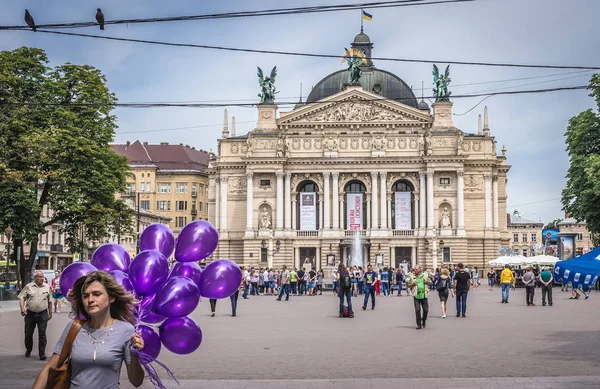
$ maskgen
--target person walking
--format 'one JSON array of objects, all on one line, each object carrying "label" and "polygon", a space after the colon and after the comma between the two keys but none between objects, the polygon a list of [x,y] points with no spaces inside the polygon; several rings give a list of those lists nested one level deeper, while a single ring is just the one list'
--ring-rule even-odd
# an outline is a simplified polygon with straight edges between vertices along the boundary
[{"label": "person walking", "polygon": [[338,271],[336,275],[337,284],[339,285],[337,291],[339,298],[339,317],[344,317],[344,297],[345,297],[350,318],[354,317],[352,306],[352,299],[353,289],[352,278],[350,273],[346,267],[341,263],[340,263],[338,267]]},{"label": "person walking", "polygon": [[467,296],[470,289],[470,277],[469,272],[465,271],[463,263],[458,263],[458,269],[455,274],[454,279],[454,289],[456,293],[456,306],[457,312],[456,317],[460,317],[465,318],[466,316]]},{"label": "person walking", "polygon": [[103,271],[94,271],[76,281],[68,297],[73,301],[73,317],[82,319],[70,321],[64,329],[49,361],[39,374],[32,389],[42,389],[47,387],[49,369],[57,369],[63,346],[72,328],[75,333],[75,339],[71,347],[69,366],[71,388],[119,388],[121,365],[125,362],[128,380],[135,387],[141,386],[144,380],[144,370],[138,358],[138,352],[132,352],[132,348],[142,352],[144,348],[144,340],[134,327],[136,320],[133,315],[134,296],[117,283],[113,276]]},{"label": "person walking", "polygon": [[533,272],[531,267],[527,267],[522,279],[525,285],[526,289],[526,298],[527,306],[535,306],[534,301],[533,303],[535,291],[535,282],[536,278]]},{"label": "person walking", "polygon": [[259,276],[258,271],[253,268],[251,269],[250,276],[251,290],[250,294],[253,295],[259,295],[258,286]]},{"label": "person walking", "polygon": [[246,267],[244,271],[244,279],[243,277],[244,288],[242,296],[242,298],[247,299],[248,299],[248,294],[250,286],[250,272],[248,271],[248,267]]},{"label": "person walking", "polygon": [[375,283],[378,278],[377,272],[373,271],[372,265],[368,265],[367,270],[364,274],[364,291],[365,295],[362,309],[366,311],[368,300],[371,295],[371,310],[375,310]]},{"label": "person walking", "polygon": [[552,274],[548,268],[544,268],[540,275],[540,279],[542,292],[542,306],[546,306],[546,296],[548,299],[548,305],[551,306],[553,305],[552,292],[552,283],[554,280]]},{"label": "person walking", "polygon": [[381,290],[384,296],[388,296],[391,294],[390,289],[390,278],[387,266],[382,270],[380,283],[381,287]]},{"label": "person walking", "polygon": [[54,303],[54,313],[60,314],[61,312],[61,301],[64,297],[61,290],[60,285],[60,272],[56,270],[55,274],[55,278],[53,278],[51,285],[53,301]]},{"label": "person walking", "polygon": [[209,300],[211,312],[211,317],[215,317],[215,315],[217,299],[214,299],[210,298]]},{"label": "person walking", "polygon": [[493,289],[495,282],[495,277],[496,275],[492,268],[491,268],[487,274],[487,275],[489,290],[493,290]]},{"label": "person walking", "polygon": [[305,279],[306,272],[304,267],[301,268],[301,269],[296,272],[297,276],[297,282],[298,294],[302,296],[307,294],[307,279]]},{"label": "person walking", "polygon": [[295,296],[297,296],[297,293],[298,277],[296,268],[295,268],[291,271],[289,272],[290,280],[291,294]]},{"label": "person walking", "polygon": [[290,273],[287,269],[287,265],[283,265],[281,276],[281,287],[277,300],[280,301],[284,293],[286,294],[286,298],[285,301],[289,301],[290,291]]},{"label": "person walking", "polygon": [[404,272],[402,267],[399,267],[396,272],[396,282],[398,289],[397,295],[398,297],[402,296],[402,291],[404,279]]},{"label": "person walking", "polygon": [[451,287],[452,285],[449,274],[449,270],[446,268],[442,268],[440,276],[436,285],[436,289],[438,293],[440,301],[442,314],[442,319],[446,318],[447,305],[447,301],[451,292],[454,297],[454,292]]},{"label": "person walking", "polygon": [[232,317],[236,317],[237,306],[240,290],[243,290],[245,286],[244,279],[242,279],[242,280],[239,287],[234,294],[233,293],[230,297],[232,312]]},{"label": "person walking", "polygon": [[324,274],[322,270],[319,270],[317,273],[317,281],[315,293],[316,294],[317,290],[319,293],[317,294],[322,295],[324,279]]},{"label": "person walking", "polygon": [[407,284],[407,289],[411,288],[413,297],[416,319],[416,329],[419,330],[426,327],[426,322],[429,309],[428,301],[429,285],[433,284],[432,280],[427,273],[422,273],[420,266],[417,265],[413,268],[412,275],[407,276],[406,280]]},{"label": "person walking", "polygon": [[474,267],[471,272],[472,281],[474,289],[478,289],[479,283],[479,277],[478,268],[476,267]]},{"label": "person walking", "polygon": [[333,294],[335,295],[339,295],[338,291],[339,281],[338,276],[337,278],[337,273],[333,272],[332,272],[331,276],[332,280],[332,286]]},{"label": "person walking", "polygon": [[36,271],[34,275],[34,281],[26,285],[21,291],[18,296],[21,314],[24,318],[25,326],[25,346],[26,350],[25,357],[30,358],[33,346],[33,336],[36,326],[37,326],[39,340],[38,345],[39,356],[40,360],[46,360],[46,356],[45,351],[47,342],[46,331],[48,321],[52,319],[52,312],[51,289],[47,283],[44,283],[44,276],[42,271]]},{"label": "person walking", "polygon": [[505,267],[501,273],[500,278],[502,298],[502,303],[508,303],[509,297],[510,287],[514,284],[515,280],[514,274],[511,269],[509,265],[505,265]]}]

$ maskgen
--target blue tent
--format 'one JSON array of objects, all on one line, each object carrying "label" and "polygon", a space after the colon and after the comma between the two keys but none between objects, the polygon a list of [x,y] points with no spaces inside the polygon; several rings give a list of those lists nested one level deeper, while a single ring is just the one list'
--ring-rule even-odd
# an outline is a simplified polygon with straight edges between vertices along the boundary
[{"label": "blue tent", "polygon": [[573,288],[581,287],[585,290],[595,285],[600,274],[600,246],[591,251],[574,259],[556,262],[554,269],[554,279],[557,281],[561,281],[565,285],[571,281]]}]

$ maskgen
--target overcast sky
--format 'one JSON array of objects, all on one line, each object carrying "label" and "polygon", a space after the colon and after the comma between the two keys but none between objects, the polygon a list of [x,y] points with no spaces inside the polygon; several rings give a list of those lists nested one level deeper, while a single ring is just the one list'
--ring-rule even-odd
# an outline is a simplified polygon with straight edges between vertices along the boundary
[{"label": "overcast sky", "polygon": [[[538,64],[599,66],[600,0],[479,0],[475,2],[367,10],[374,17],[371,22],[365,21],[365,30],[374,44],[373,56],[438,60],[441,67],[448,60]],[[338,59],[296,57],[157,46],[18,31],[1,31],[0,50],[11,50],[21,46],[32,46],[45,49],[53,66],[67,62],[96,66],[106,75],[109,87],[121,102],[257,101],[256,65],[270,71],[273,65],[278,67],[277,89],[279,101],[297,101],[301,82],[306,97],[311,87],[328,74],[344,68]],[[595,107],[587,90],[540,94],[492,97],[467,114],[454,117],[455,125],[467,133],[477,133],[477,117],[488,105],[491,133],[498,140],[498,152],[505,143],[509,165],[508,200],[509,210],[518,209],[525,218],[546,222],[563,215],[559,199],[568,167],[568,157],[565,151],[564,134],[569,119],[583,110]],[[109,26],[102,32],[97,28],[67,30],[111,36],[174,42],[341,55],[360,29],[360,10],[328,13],[184,22]],[[107,20],[186,15],[326,4],[343,4],[356,1],[297,0],[277,1],[210,1],[115,0],[91,2],[72,0],[0,0],[0,25],[22,24],[25,7],[29,9],[38,24],[64,22],[93,21],[96,7],[102,7]],[[119,123],[115,142],[136,141],[183,143],[205,150],[214,149],[222,131],[223,109],[157,108],[153,109],[116,109]],[[491,91],[537,89],[588,84],[592,71],[483,67],[452,65],[450,90],[456,95]],[[431,95],[431,64],[375,61],[377,67],[398,75],[420,95],[421,82],[425,81],[425,95]],[[236,117],[238,136],[251,130],[257,119],[256,108],[231,107],[228,112]],[[460,114],[472,108],[481,98],[453,99],[455,113]]]}]

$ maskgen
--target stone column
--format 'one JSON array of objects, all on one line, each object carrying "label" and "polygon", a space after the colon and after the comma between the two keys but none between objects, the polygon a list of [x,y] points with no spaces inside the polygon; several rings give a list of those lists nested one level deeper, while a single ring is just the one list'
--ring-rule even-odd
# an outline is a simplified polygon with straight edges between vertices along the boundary
[{"label": "stone column", "polygon": [[495,228],[499,228],[498,209],[498,176],[494,174],[492,181],[493,204],[493,227]]},{"label": "stone column", "polygon": [[419,203],[420,193],[418,193],[415,195],[414,202],[414,222],[413,229],[417,229],[420,227],[419,222],[419,211],[420,205]]},{"label": "stone column", "polygon": [[221,198],[220,189],[220,178],[216,177],[214,181],[215,183],[215,227],[219,232],[220,228],[220,196]]},{"label": "stone column", "polygon": [[221,218],[221,230],[227,230],[228,226],[227,219],[228,198],[227,200],[228,190],[228,177],[221,177],[220,181],[221,197],[221,208],[220,212]]},{"label": "stone column", "polygon": [[285,182],[284,193],[285,193],[284,197],[285,221],[284,226],[287,231],[291,228],[291,173],[287,172],[285,175]]},{"label": "stone column", "polygon": [[465,229],[464,220],[464,183],[463,170],[457,170],[457,191],[458,225],[458,229]]},{"label": "stone column", "polygon": [[492,227],[492,188],[492,176],[488,174],[484,175],[485,187],[485,228],[488,229]]},{"label": "stone column", "polygon": [[324,228],[323,225],[324,218],[323,217],[324,212],[323,207],[323,200],[321,197],[319,200],[319,226],[321,230]]},{"label": "stone column", "polygon": [[277,206],[276,215],[276,229],[279,230],[283,229],[284,212],[283,199],[283,184],[284,172],[276,172],[276,208]]},{"label": "stone column", "polygon": [[367,224],[366,229],[368,229],[368,230],[372,228],[371,217],[371,200],[369,199],[367,199],[367,220]]},{"label": "stone column", "polygon": [[314,271],[317,271],[321,269],[321,249],[318,245],[316,248],[316,253],[315,264],[316,270]]},{"label": "stone column", "polygon": [[378,172],[371,172],[372,182],[372,190],[371,188],[372,193],[371,200],[372,200],[371,218],[372,219],[371,226],[372,229],[379,229],[378,206],[378,191],[377,182]]},{"label": "stone column", "polygon": [[388,201],[387,199],[387,228],[390,228],[391,230],[392,224],[392,215],[391,217],[392,202],[391,197]]},{"label": "stone column", "polygon": [[330,229],[330,173],[328,172],[323,174],[324,180],[324,204],[323,215],[324,213],[323,220],[323,229]]},{"label": "stone column", "polygon": [[427,228],[434,228],[434,201],[433,184],[434,172],[429,170],[426,172],[427,178]]},{"label": "stone column", "polygon": [[386,197],[387,199],[387,172],[380,172],[381,181],[380,184],[380,199],[381,197],[380,206],[381,207],[380,214],[380,223],[382,229],[388,229],[387,222],[387,215],[388,211]]},{"label": "stone column", "polygon": [[297,246],[295,249],[294,247],[294,254],[293,267],[298,268],[300,268],[300,250]]},{"label": "stone column", "polygon": [[339,209],[340,211],[339,204],[339,172],[333,172],[332,175],[333,180],[332,185],[333,185],[332,198],[333,213],[332,222],[333,228],[336,229],[339,227]]},{"label": "stone column", "polygon": [[296,230],[298,228],[297,219],[297,200],[295,197],[292,201],[292,207],[291,211],[292,215],[292,224],[291,228],[292,230]]},{"label": "stone column", "polygon": [[426,228],[426,173],[423,171],[419,172],[420,180],[419,203],[419,228]]},{"label": "stone column", "polygon": [[249,171],[246,175],[247,179],[247,217],[246,230],[249,231],[253,230],[254,225],[253,224],[253,173]]},{"label": "stone column", "polygon": [[339,201],[339,228],[342,230],[346,229],[345,228],[345,218],[344,205],[344,201],[345,200],[341,199]]}]

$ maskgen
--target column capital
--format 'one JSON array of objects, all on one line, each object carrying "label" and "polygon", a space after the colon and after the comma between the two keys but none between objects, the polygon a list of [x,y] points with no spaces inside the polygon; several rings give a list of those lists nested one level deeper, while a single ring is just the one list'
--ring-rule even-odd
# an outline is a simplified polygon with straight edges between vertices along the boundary
[{"label": "column capital", "polygon": [[380,172],[374,171],[370,173],[372,174],[371,175],[373,179],[376,179],[379,173]]},{"label": "column capital", "polygon": [[329,178],[331,174],[331,172],[326,172],[322,173],[324,178],[326,179],[330,179]]},{"label": "column capital", "polygon": [[219,180],[221,183],[225,183],[225,185],[228,181],[228,177],[220,177]]},{"label": "column capital", "polygon": [[338,172],[333,172],[331,173],[333,180],[338,180],[339,178],[340,173]]},{"label": "column capital", "polygon": [[428,178],[430,177],[433,177],[434,173],[434,171],[432,170],[428,170],[427,169],[426,174]]},{"label": "column capital", "polygon": [[297,199],[294,197],[292,200],[293,203],[297,203]]},{"label": "column capital", "polygon": [[282,179],[284,177],[284,173],[282,172],[276,172],[276,175],[277,179]]},{"label": "column capital", "polygon": [[248,172],[247,171],[246,176],[248,179],[252,179],[253,178],[253,174],[255,173],[252,172]]},{"label": "column capital", "polygon": [[383,172],[379,172],[380,176],[384,178],[387,178],[387,174],[389,174],[385,171],[381,171]]},{"label": "column capital", "polygon": [[426,171],[419,171],[419,174],[418,172],[420,179],[423,179],[426,175]]},{"label": "column capital", "polygon": [[285,177],[287,180],[291,179],[291,172],[285,172]]},{"label": "column capital", "polygon": [[493,182],[497,182],[498,180],[498,175],[493,175],[492,178]]},{"label": "column capital", "polygon": [[492,175],[490,174],[484,174],[484,180],[487,182],[491,182],[492,178]]},{"label": "column capital", "polygon": [[463,177],[464,173],[464,170],[462,169],[458,169],[457,172],[457,176],[459,177]]}]

